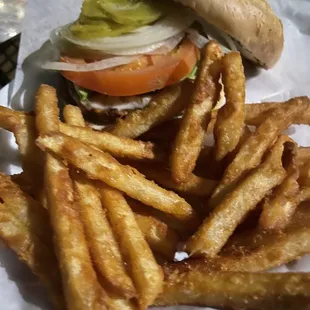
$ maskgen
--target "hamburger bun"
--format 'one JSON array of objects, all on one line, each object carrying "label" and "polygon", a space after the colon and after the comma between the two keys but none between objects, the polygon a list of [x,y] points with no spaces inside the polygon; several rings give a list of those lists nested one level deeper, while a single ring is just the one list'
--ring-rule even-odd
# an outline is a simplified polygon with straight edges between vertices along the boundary
[{"label": "hamburger bun", "polygon": [[227,1],[223,0],[174,0],[191,9],[210,24],[229,35],[233,40],[243,56],[267,69],[273,67],[279,59],[283,49],[284,40],[283,35],[283,28],[281,20],[277,17],[266,0],[231,0]]}]

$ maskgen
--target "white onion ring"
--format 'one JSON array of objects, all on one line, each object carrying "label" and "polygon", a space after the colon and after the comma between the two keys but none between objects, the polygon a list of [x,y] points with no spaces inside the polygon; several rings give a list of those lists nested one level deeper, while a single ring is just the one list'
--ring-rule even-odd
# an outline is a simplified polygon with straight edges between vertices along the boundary
[{"label": "white onion ring", "polygon": [[186,32],[188,35],[189,40],[194,44],[200,49],[204,47],[209,41],[207,38],[199,34],[199,32],[197,30],[190,28],[186,30]]},{"label": "white onion ring", "polygon": [[194,20],[191,14],[182,14],[182,11],[169,16],[160,20],[151,26],[143,27],[143,30],[116,37],[107,37],[99,39],[85,40],[74,37],[70,30],[70,24],[59,28],[56,30],[56,34],[70,42],[78,46],[89,49],[102,51],[108,54],[115,54],[121,50],[125,50],[129,48],[135,48],[160,42],[172,37],[182,32],[190,26]]},{"label": "white onion ring", "polygon": [[41,67],[44,69],[51,70],[63,71],[82,72],[87,72],[103,70],[130,63],[134,61],[140,57],[137,56],[128,56],[124,57],[115,57],[104,59],[100,61],[84,64],[76,64],[61,62],[48,62],[44,64],[43,63]]}]

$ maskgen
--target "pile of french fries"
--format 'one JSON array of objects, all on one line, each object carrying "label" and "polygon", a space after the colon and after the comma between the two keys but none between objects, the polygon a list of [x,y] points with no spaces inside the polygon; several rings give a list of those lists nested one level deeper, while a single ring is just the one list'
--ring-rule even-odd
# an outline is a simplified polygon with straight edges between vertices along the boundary
[{"label": "pile of french fries", "polygon": [[[310,149],[300,147],[283,132],[292,124],[310,124],[310,99],[304,96],[280,103],[245,104],[245,78],[240,54],[236,52],[223,55],[217,43],[212,41],[204,49],[195,85],[174,85],[158,93],[150,105],[117,121],[114,127],[108,131],[95,131],[88,126],[79,108],[69,105],[64,108],[61,122],[55,88],[42,84],[36,95],[35,111],[31,114],[0,107],[0,127],[13,133],[19,148],[23,171],[20,175],[8,176],[0,173],[0,237],[31,269],[48,289],[56,309],[80,310],[119,309],[145,309],[150,306],[195,305],[241,309],[308,309],[310,302],[310,273],[265,273],[261,272],[295,260],[310,252],[310,208],[304,202],[310,199]],[[174,262],[176,251],[186,251],[190,257],[181,262]],[[214,136],[214,146],[205,146],[206,135]],[[226,102],[220,104],[224,92]]]}]

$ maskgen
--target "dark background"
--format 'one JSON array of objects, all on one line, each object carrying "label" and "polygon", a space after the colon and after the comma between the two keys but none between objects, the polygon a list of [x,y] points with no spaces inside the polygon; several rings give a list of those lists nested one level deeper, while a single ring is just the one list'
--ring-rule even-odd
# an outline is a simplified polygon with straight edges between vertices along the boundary
[{"label": "dark background", "polygon": [[20,35],[17,36],[5,42],[0,44],[0,89],[12,80],[14,79],[17,60],[18,51],[20,40]]}]

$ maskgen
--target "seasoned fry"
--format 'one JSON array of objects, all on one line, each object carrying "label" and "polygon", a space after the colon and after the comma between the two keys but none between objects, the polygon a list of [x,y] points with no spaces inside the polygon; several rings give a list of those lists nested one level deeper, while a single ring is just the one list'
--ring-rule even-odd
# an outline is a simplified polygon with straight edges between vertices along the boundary
[{"label": "seasoned fry", "polygon": [[297,198],[299,191],[299,183],[298,185],[299,170],[295,163],[293,162],[291,167],[288,170],[288,174],[285,180],[274,191],[271,196],[266,198],[264,203],[262,212],[260,216],[259,223],[260,228],[264,230],[281,230],[285,228],[288,224],[296,209],[299,202]]},{"label": "seasoned fry", "polygon": [[[246,116],[246,123],[249,125],[259,126],[261,124],[265,121],[266,117],[268,117],[271,110],[275,108],[278,109],[282,109],[286,110],[288,105],[294,105],[294,100],[290,100],[286,102],[273,102],[254,104],[248,104],[245,106]],[[310,124],[310,99],[304,96],[302,97],[297,97],[294,99],[304,103],[305,107],[306,107],[304,113],[301,113],[295,116],[297,117],[293,120],[293,124]]]},{"label": "seasoned fry", "polygon": [[80,207],[81,218],[84,225],[86,237],[94,263],[97,269],[113,287],[116,290],[121,294],[128,298],[133,298],[136,294],[135,289],[130,278],[127,274],[120,250],[112,231],[105,212],[102,208],[99,193],[92,183],[75,173],[73,175],[74,186],[77,194],[77,198],[76,200]]},{"label": "seasoned fry", "polygon": [[155,259],[136,221],[133,213],[126,201],[122,193],[115,189],[103,184],[99,184],[103,205],[106,209],[113,229],[117,236],[120,244],[120,248],[129,261],[133,279],[139,294],[139,300],[138,300],[141,310],[152,304],[159,293],[161,292],[163,283],[163,274],[161,268],[157,264]]},{"label": "seasoned fry", "polygon": [[195,234],[191,237],[187,243],[186,248],[192,256],[205,255],[211,257],[215,256],[225,244],[236,228],[250,211],[254,209],[270,190],[281,183],[287,175],[287,163],[290,164],[295,145],[291,142],[288,142],[285,136],[278,139],[275,145],[271,150],[266,159],[261,165],[254,170],[238,185],[234,191],[228,194],[203,223]]},{"label": "seasoned fry", "polygon": [[292,99],[293,104],[288,104],[285,109],[277,109],[269,112],[268,118],[258,127],[255,133],[254,133],[242,144],[238,153],[234,159],[226,169],[223,177],[219,185],[214,192],[209,203],[210,206],[216,206],[220,201],[242,178],[249,170],[257,167],[266,151],[275,141],[280,133],[293,123],[296,116],[305,111],[305,107],[300,99]]},{"label": "seasoned fry", "polygon": [[131,197],[171,215],[190,227],[195,226],[198,220],[194,211],[186,201],[173,192],[165,190],[157,185],[153,182],[145,179],[137,170],[129,166],[122,165],[108,154],[86,145],[70,137],[60,134],[55,134],[57,135],[40,137],[37,142],[40,146],[62,157],[67,160],[73,165],[85,171],[90,178],[100,180],[111,186],[116,188],[124,192]]},{"label": "seasoned fry", "polygon": [[181,184],[173,181],[171,175],[171,171],[163,165],[157,164],[152,163],[151,165],[143,164],[137,164],[136,168],[143,173],[146,177],[167,188],[172,189],[178,192],[187,194],[192,195],[202,196],[206,196],[210,195],[215,188],[218,182],[204,178],[199,177],[193,174],[191,174],[187,182]]},{"label": "seasoned fry", "polygon": [[181,121],[180,128],[175,140],[170,159],[170,165],[173,179],[177,182],[185,182],[193,171],[203,143],[205,132],[211,117],[211,110],[216,103],[219,97],[220,87],[219,81],[220,73],[220,60],[222,56],[221,49],[213,40],[206,45],[201,61],[198,76],[195,82],[195,88],[190,102]]},{"label": "seasoned fry", "polygon": [[[258,229],[239,234],[233,237],[229,245],[225,250],[222,256],[208,262],[210,268],[226,271],[235,271],[258,272],[264,271],[290,262],[310,253],[310,228],[309,224],[310,218],[310,210],[308,205],[301,205],[298,208],[289,225],[282,231],[266,232]],[[310,199],[310,190],[303,190],[298,199],[301,202]]]},{"label": "seasoned fry", "polygon": [[146,132],[151,128],[164,122],[172,118],[177,115],[185,108],[187,101],[181,98],[181,89],[179,85],[175,85],[162,89],[159,94],[152,99],[151,103],[141,110],[135,110],[130,113],[123,119],[119,118],[116,123],[114,127],[110,132],[115,135],[121,137],[125,137],[134,139]]},{"label": "seasoned fry", "polygon": [[179,238],[177,234],[163,222],[151,216],[144,213],[135,213],[135,218],[138,225],[151,249],[156,253],[160,254],[164,258],[169,261],[174,259],[175,252],[177,251],[177,245],[179,241]]},{"label": "seasoned fry", "polygon": [[193,262],[167,265],[164,269],[166,282],[162,293],[155,302],[155,305],[161,306],[184,305],[206,306],[218,308],[249,309],[275,309],[279,310],[308,309],[310,298],[310,275],[306,273],[251,273],[229,272],[218,272],[210,271],[207,265]]},{"label": "seasoned fry", "polygon": [[153,143],[149,142],[145,142],[133,140],[126,138],[118,137],[107,132],[102,132],[94,131],[89,128],[84,128],[76,126],[60,123],[60,131],[65,134],[72,137],[77,139],[85,143],[90,144],[104,151],[106,151],[117,157],[125,157],[133,159],[145,159],[156,160],[158,161],[163,160],[164,155]]},{"label": "seasoned fry", "polygon": [[[47,154],[46,158],[45,177],[45,187],[47,196],[50,218],[55,237],[55,246],[58,259],[60,264],[63,287],[68,310],[97,309],[106,309],[106,295],[97,280],[92,264],[84,233],[83,226],[80,219],[79,211],[74,201],[74,196],[73,185],[69,175],[68,168],[57,158],[51,154]],[[56,93],[55,89],[46,85],[42,85],[37,93],[36,102],[36,120],[37,128],[40,134],[44,134],[58,131],[58,111]]]},{"label": "seasoned fry", "polygon": [[223,58],[223,68],[222,77],[226,99],[226,103],[218,112],[214,130],[215,136],[216,158],[219,161],[223,159],[226,155],[235,150],[240,140],[243,133],[245,114],[245,78],[243,70],[242,60],[239,52],[233,52],[225,55]]},{"label": "seasoned fry", "polygon": [[51,230],[48,217],[46,210],[39,206],[37,202],[20,190],[18,186],[11,181],[10,177],[0,174],[0,201],[5,202],[0,204],[0,237],[8,247],[15,251],[19,258],[26,263],[48,289],[55,304],[60,309],[64,309],[65,307],[61,284],[61,278],[55,254],[53,251]]}]

